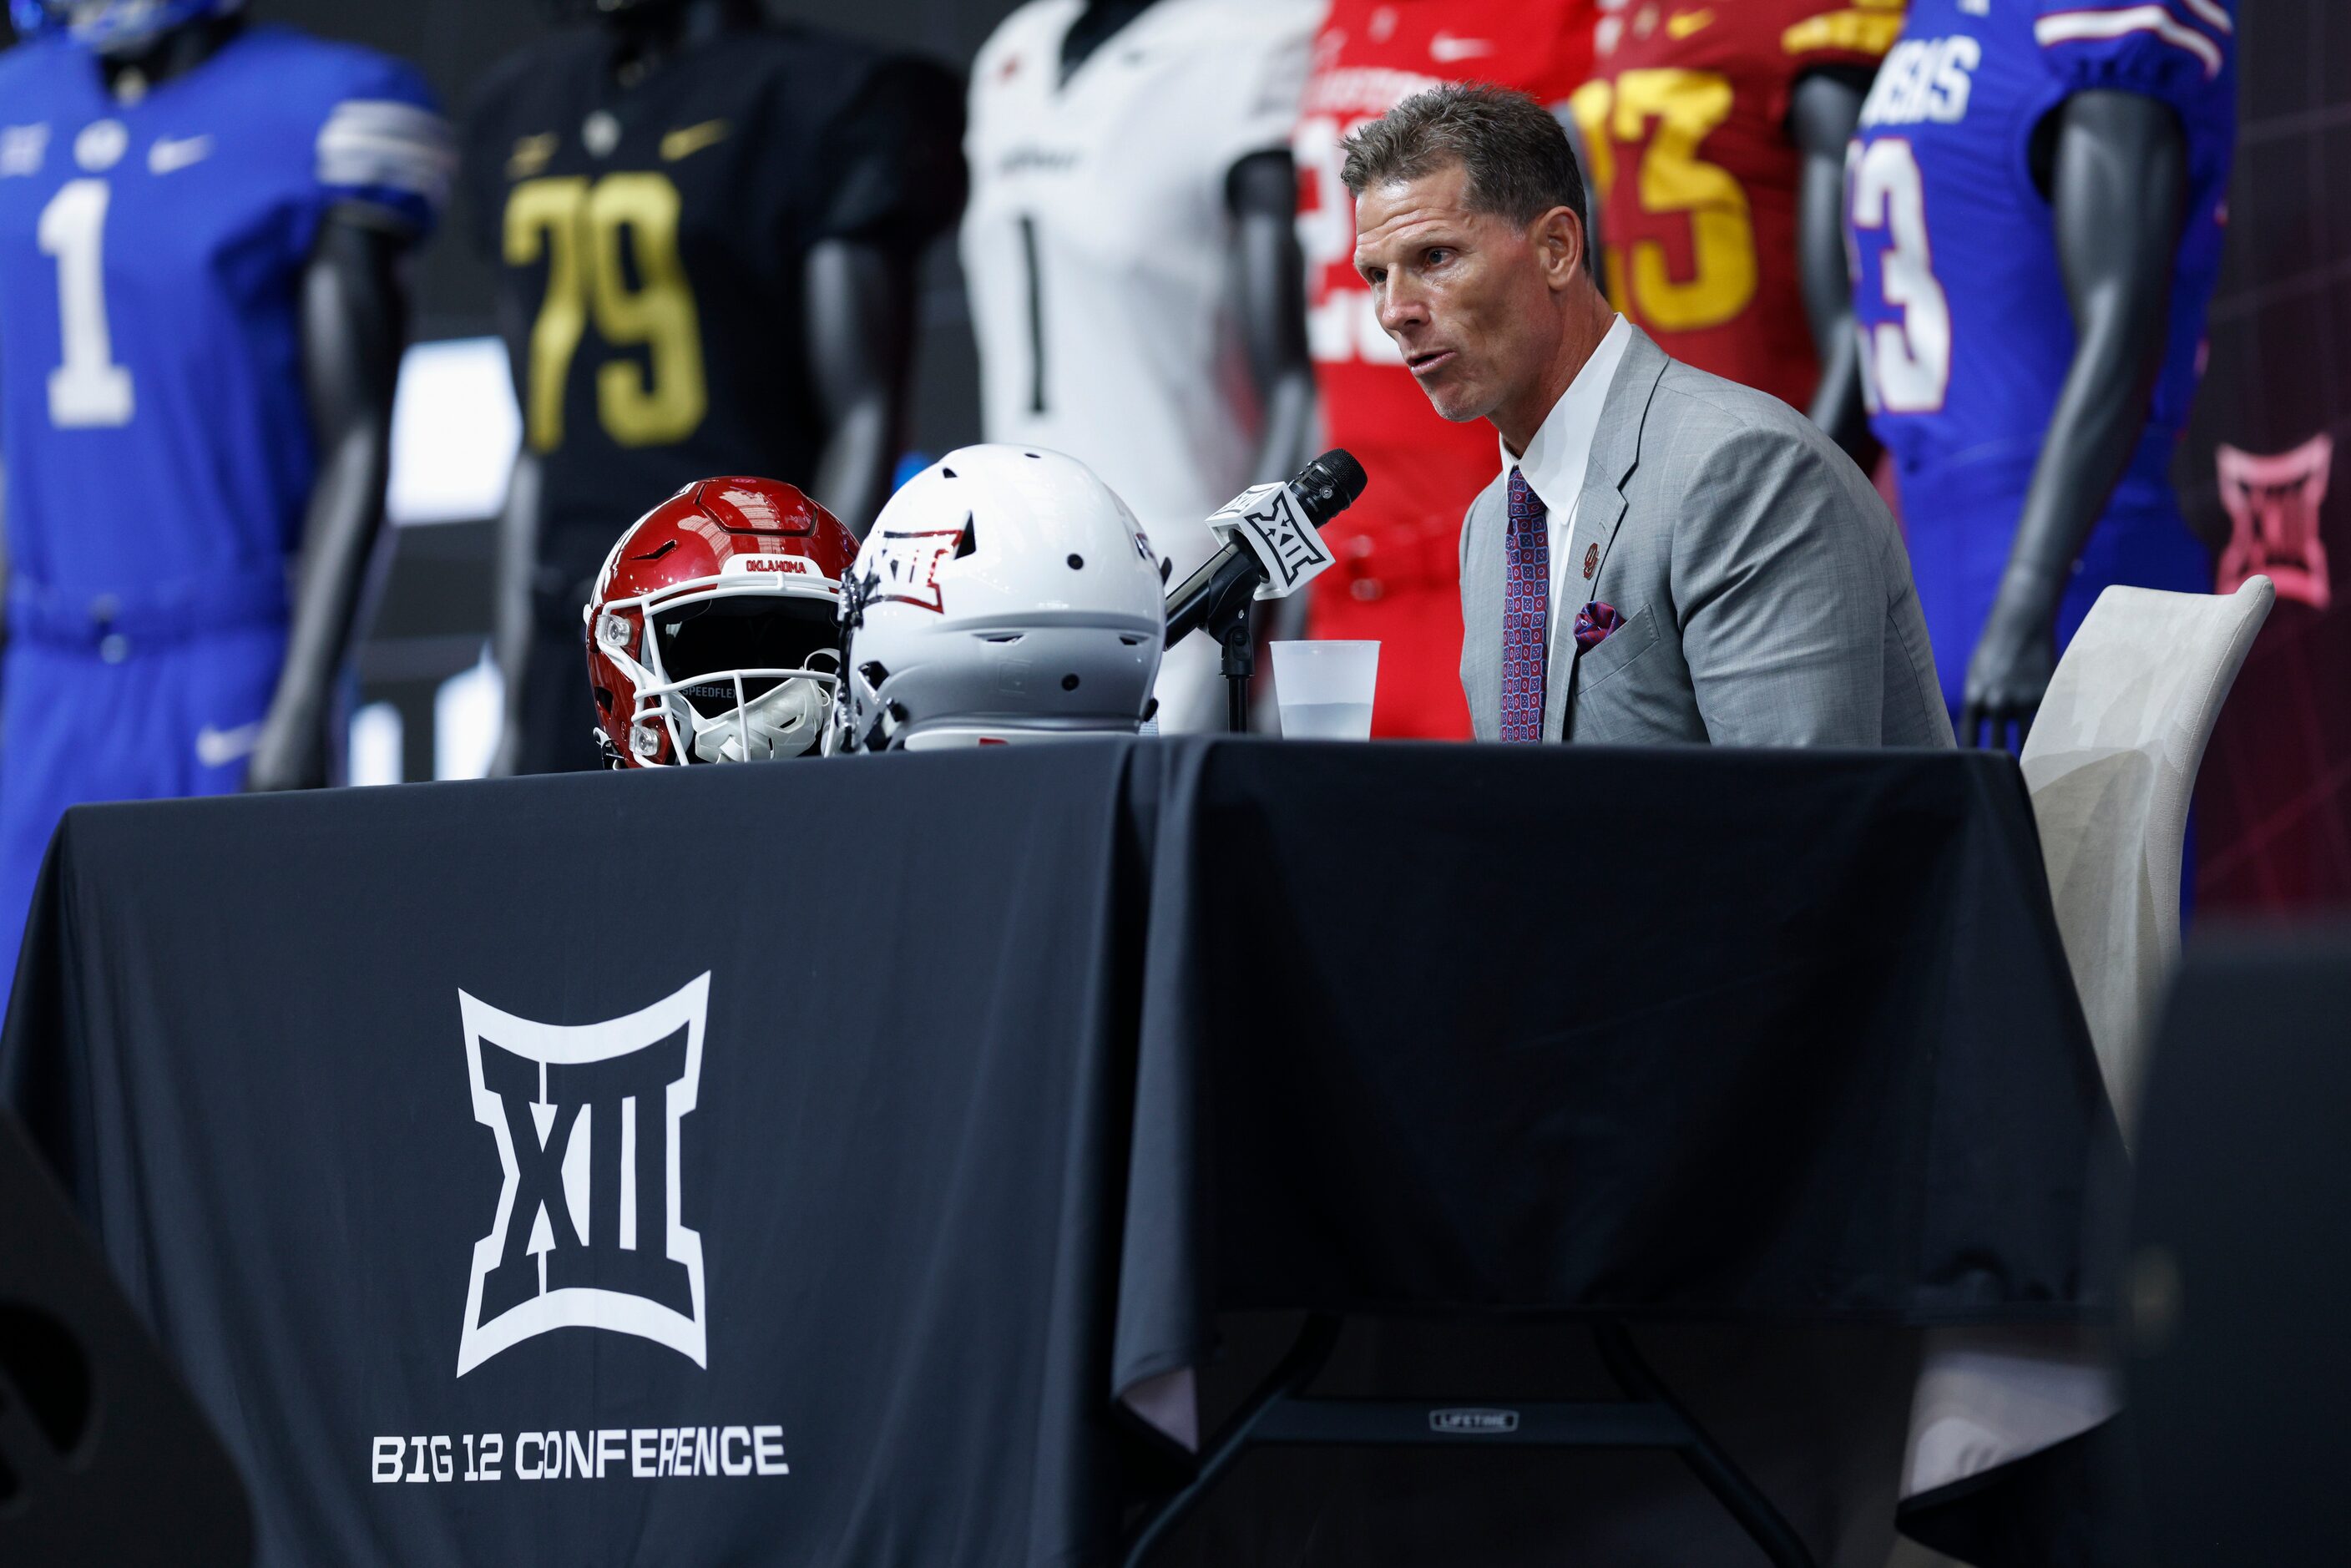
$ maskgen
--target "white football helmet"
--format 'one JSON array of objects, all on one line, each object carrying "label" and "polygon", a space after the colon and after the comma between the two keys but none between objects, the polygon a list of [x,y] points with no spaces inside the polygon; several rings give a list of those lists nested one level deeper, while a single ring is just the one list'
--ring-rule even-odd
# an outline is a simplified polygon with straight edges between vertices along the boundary
[{"label": "white football helmet", "polygon": [[1015,742],[1105,732],[1134,734],[1146,716],[1165,637],[1162,570],[1143,529],[1124,503],[1081,463],[1059,453],[1017,445],[986,444],[957,449],[910,479],[885,506],[864,541],[842,591],[849,747],[872,750]]}]

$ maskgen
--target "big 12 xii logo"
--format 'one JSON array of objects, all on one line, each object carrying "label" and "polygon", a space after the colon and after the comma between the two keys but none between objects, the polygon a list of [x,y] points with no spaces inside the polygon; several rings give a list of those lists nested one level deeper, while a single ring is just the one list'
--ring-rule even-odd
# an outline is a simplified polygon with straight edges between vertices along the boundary
[{"label": "big 12 xii logo", "polygon": [[459,1377],[521,1342],[559,1327],[583,1326],[643,1336],[707,1367],[704,1266],[700,1235],[681,1223],[679,1167],[681,1121],[696,1107],[710,977],[706,972],[674,994],[632,1015],[595,1024],[560,1027],[516,1017],[460,991],[474,1114],[494,1134],[504,1175],[493,1227],[475,1246],[456,1371]]}]

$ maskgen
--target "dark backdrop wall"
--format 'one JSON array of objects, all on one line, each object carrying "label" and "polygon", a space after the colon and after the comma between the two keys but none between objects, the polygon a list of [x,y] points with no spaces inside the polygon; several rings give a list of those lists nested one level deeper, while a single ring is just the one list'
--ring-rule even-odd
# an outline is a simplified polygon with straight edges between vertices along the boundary
[{"label": "dark backdrop wall", "polygon": [[2241,136],[2231,204],[2231,238],[2211,316],[2210,364],[2176,472],[2192,520],[2219,553],[2218,586],[2231,588],[2247,570],[2267,570],[2280,584],[2280,599],[2242,673],[2207,757],[2199,789],[2199,908],[2277,910],[2351,904],[2351,609],[2337,600],[2331,578],[2351,560],[2351,474],[2329,474],[2333,450],[2351,441],[2351,8],[2341,0],[2241,0]]}]

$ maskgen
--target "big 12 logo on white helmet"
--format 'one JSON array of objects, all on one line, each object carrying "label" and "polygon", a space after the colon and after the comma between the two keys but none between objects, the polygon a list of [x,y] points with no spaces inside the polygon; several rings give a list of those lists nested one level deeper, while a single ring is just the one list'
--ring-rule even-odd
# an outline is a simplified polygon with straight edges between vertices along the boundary
[{"label": "big 12 logo on white helmet", "polygon": [[918,749],[1136,732],[1146,714],[1165,642],[1164,587],[1158,560],[1131,509],[1081,462],[1059,453],[1019,445],[983,444],[956,450],[909,480],[883,509],[842,590],[849,743],[861,749]]}]

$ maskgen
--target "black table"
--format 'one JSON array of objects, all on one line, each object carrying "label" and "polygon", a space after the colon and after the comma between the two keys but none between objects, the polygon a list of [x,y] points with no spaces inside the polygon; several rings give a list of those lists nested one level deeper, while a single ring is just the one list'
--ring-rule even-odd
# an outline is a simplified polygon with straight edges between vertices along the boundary
[{"label": "black table", "polygon": [[0,1087],[34,1130],[246,1471],[268,1561],[1105,1562],[1177,1480],[1116,1401],[1208,1355],[1221,1312],[1251,1309],[1799,1324],[2074,1322],[2104,1312],[2084,1231],[2120,1155],[2049,913],[2028,807],[2011,762],[1973,755],[1565,752],[1227,741],[1143,741],[80,810],[51,850],[0,1051]]}]

